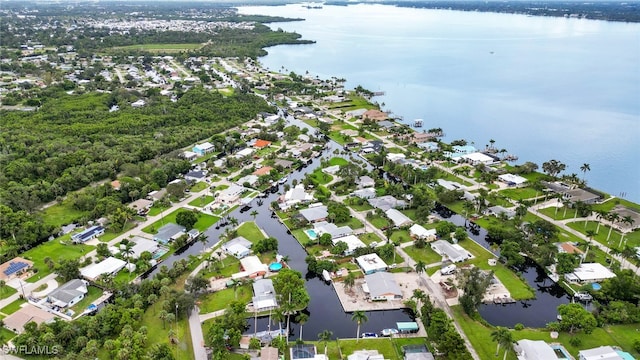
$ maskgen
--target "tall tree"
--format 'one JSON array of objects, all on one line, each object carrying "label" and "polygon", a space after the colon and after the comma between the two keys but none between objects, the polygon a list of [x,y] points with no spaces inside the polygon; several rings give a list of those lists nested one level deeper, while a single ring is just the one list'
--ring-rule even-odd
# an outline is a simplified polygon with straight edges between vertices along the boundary
[{"label": "tall tree", "polygon": [[324,352],[325,358],[327,355],[327,347],[328,343],[331,339],[333,335],[333,332],[329,330],[323,330],[322,332],[318,334],[318,338],[320,342],[324,342]]},{"label": "tall tree", "polygon": [[[491,334],[491,337],[493,341],[497,342],[496,352],[495,356],[498,356],[500,347],[513,342],[512,334],[507,328],[498,326]],[[508,349],[505,348],[505,358]]]},{"label": "tall tree", "polygon": [[360,335],[360,328],[361,324],[369,320],[368,319],[368,318],[364,311],[355,311],[353,314],[351,319],[357,323],[357,342],[359,341]]},{"label": "tall tree", "polygon": [[587,163],[584,163],[580,168],[580,169],[583,173],[583,182],[585,182],[586,172],[591,170],[590,167],[591,166]]},{"label": "tall tree", "polygon": [[301,312],[297,315],[296,319],[300,325],[300,334],[299,338],[301,342],[302,341],[303,333],[303,325],[308,321],[309,317],[308,315],[302,312]]}]

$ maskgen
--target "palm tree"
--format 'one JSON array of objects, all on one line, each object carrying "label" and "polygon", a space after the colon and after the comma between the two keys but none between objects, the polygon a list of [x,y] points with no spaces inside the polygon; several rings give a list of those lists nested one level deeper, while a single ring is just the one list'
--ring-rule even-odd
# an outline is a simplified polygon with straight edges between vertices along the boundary
[{"label": "palm tree", "polygon": [[[621,222],[629,225],[630,226],[635,222],[633,218],[631,216],[627,215],[628,216],[625,216],[620,220]],[[621,236],[619,244],[619,248],[621,246],[625,235],[625,233],[621,231]]]},{"label": "palm tree", "polygon": [[366,315],[364,311],[359,310],[354,312],[351,319],[357,322],[357,342],[359,341],[360,335],[360,327],[362,323],[368,321],[368,317]]},{"label": "palm tree", "polygon": [[303,330],[303,325],[308,321],[309,317],[308,315],[302,312],[300,312],[296,318],[300,325],[300,336],[299,338],[302,342]]},{"label": "palm tree", "polygon": [[496,355],[495,353],[496,358],[498,356],[500,347],[506,343],[507,339],[509,343],[512,342],[512,336],[510,332],[507,328],[498,326],[496,330],[491,333],[491,337],[493,341],[497,342]]},{"label": "palm tree", "polygon": [[418,261],[417,261],[415,265],[415,269],[419,276],[422,273],[424,273],[426,269],[426,264],[424,261],[420,260]]},{"label": "palm tree", "polygon": [[600,219],[606,219],[608,214],[606,211],[602,210],[597,210],[595,211],[596,215],[596,219],[598,223],[597,222],[596,234],[597,232],[598,234],[601,223]]},{"label": "palm tree", "polygon": [[344,287],[348,289],[350,291],[355,284],[355,274],[351,272],[349,272],[347,276],[345,278],[343,282],[344,283]]},{"label": "palm tree", "polygon": [[607,217],[607,220],[609,220],[611,225],[609,230],[607,238],[607,242],[609,242],[610,236],[615,223],[620,219],[620,215],[619,214],[614,212],[610,212]]},{"label": "palm tree", "polygon": [[233,227],[237,226],[239,222],[237,218],[233,217],[229,217],[228,222],[229,220],[229,222]]},{"label": "palm tree", "polygon": [[259,213],[255,210],[253,210],[250,214],[253,218],[254,220],[254,222],[256,218],[258,214]]},{"label": "palm tree", "polygon": [[584,163],[580,168],[580,169],[583,173],[583,182],[585,181],[586,173],[586,172],[591,170],[590,167],[591,166],[587,163]]},{"label": "palm tree", "polygon": [[167,311],[163,309],[163,310],[160,311],[158,317],[162,320],[163,324],[163,330],[165,327],[165,320],[167,319],[168,313]]},{"label": "palm tree", "polygon": [[44,262],[47,266],[49,270],[52,270],[54,268],[55,264],[53,260],[49,257],[48,256],[43,259]]},{"label": "palm tree", "polygon": [[318,338],[320,342],[324,342],[324,354],[326,358],[328,341],[330,341],[333,335],[333,332],[328,330],[325,330],[318,334]]},{"label": "palm tree", "polygon": [[419,289],[416,289],[413,291],[412,298],[416,300],[418,312],[421,307],[421,304],[424,304],[425,300],[426,302],[427,297],[423,290]]}]

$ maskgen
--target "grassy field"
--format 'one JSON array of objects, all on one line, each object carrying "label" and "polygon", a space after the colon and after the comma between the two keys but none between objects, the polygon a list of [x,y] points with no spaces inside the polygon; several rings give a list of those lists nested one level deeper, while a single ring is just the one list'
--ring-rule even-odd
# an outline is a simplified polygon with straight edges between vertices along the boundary
[{"label": "grassy field", "polygon": [[188,203],[188,205],[198,207],[204,207],[215,200],[216,199],[212,196],[204,195],[200,197],[195,199]]},{"label": "grassy field", "polygon": [[198,182],[191,187],[190,190],[192,192],[199,192],[206,189],[208,186],[209,185],[205,182],[201,181],[202,182]]},{"label": "grassy field", "polygon": [[13,288],[7,285],[4,285],[0,291],[0,300],[4,299],[16,293],[18,291]]},{"label": "grassy field", "polygon": [[329,174],[322,172],[319,168],[314,171],[308,175],[311,180],[321,185],[325,185],[333,180],[333,176]]},{"label": "grassy field", "polygon": [[22,304],[26,303],[26,300],[22,299],[19,299],[12,302],[4,307],[0,309],[0,312],[6,315],[9,315],[14,313],[20,309]]},{"label": "grassy field", "polygon": [[410,246],[403,249],[410,257],[416,261],[422,261],[426,264],[430,264],[435,263],[442,261],[442,256],[438,254],[432,249],[428,245],[424,247],[426,248],[419,249],[414,246]]},{"label": "grassy field", "polygon": [[71,235],[67,234],[59,238],[49,241],[29,250],[23,254],[23,257],[34,262],[34,267],[38,268],[38,273],[28,279],[27,282],[35,282],[44,277],[52,272],[45,263],[44,259],[49,256],[55,264],[59,263],[61,259],[78,259],[91,251],[95,247],[84,244],[62,244],[61,242],[69,241]]},{"label": "grassy field", "polygon": [[376,215],[372,217],[367,219],[372,225],[379,229],[386,227],[388,227],[390,223],[386,217]]},{"label": "grassy field", "polygon": [[147,215],[150,216],[155,216],[160,214],[161,212],[166,210],[170,207],[160,206],[158,204],[154,204],[150,209]]},{"label": "grassy field", "polygon": [[[625,241],[627,246],[634,247],[640,246],[640,229],[624,235],[622,247],[620,244],[622,234],[614,228],[611,232],[611,235],[608,242],[607,239],[610,227],[605,224],[601,224],[598,231],[594,237],[594,240],[610,248],[623,249]],[[595,233],[599,223],[595,221],[586,221],[586,225],[584,221],[579,221],[577,222],[571,222],[566,225],[571,228],[580,232],[586,235],[587,231],[592,231]]]},{"label": "grassy field", "polygon": [[265,238],[264,234],[254,221],[250,221],[244,223],[237,228],[237,232],[238,236],[242,236],[251,242],[254,243]]},{"label": "grassy field", "polygon": [[373,242],[377,242],[378,243],[382,242],[382,240],[377,234],[373,233],[365,233],[358,236],[360,240],[362,240],[365,244],[369,245]]},{"label": "grassy field", "polygon": [[169,343],[168,333],[170,328],[173,328],[180,343],[175,345],[169,344],[175,357],[177,347],[178,359],[190,359],[194,358],[191,336],[188,322],[184,314],[180,314],[180,320],[173,324],[164,323],[158,316],[162,308],[162,302],[158,301],[147,309],[142,318],[141,325],[146,326],[148,330],[147,337],[147,347],[150,348],[153,344],[160,343]]},{"label": "grassy field", "polygon": [[252,295],[252,285],[247,284],[236,288],[225,289],[201,296],[198,300],[199,303],[200,313],[203,314],[225,309],[229,304],[231,302],[236,300],[250,303]]},{"label": "grassy field", "polygon": [[[153,234],[157,233],[158,229],[164,225],[170,223],[176,223],[176,217],[177,213],[184,209],[177,209],[171,213],[164,216],[164,218],[142,229],[142,231],[149,234]],[[202,232],[209,228],[219,220],[219,217],[214,216],[203,213],[198,213],[198,220],[194,226],[194,228]]]},{"label": "grassy field", "polygon": [[366,202],[361,203],[360,205],[357,198],[347,198],[344,203],[356,211],[360,212],[361,211],[365,211],[373,209],[373,207]]},{"label": "grassy field", "polygon": [[152,52],[157,53],[165,52],[169,53],[173,53],[190,50],[198,49],[202,47],[202,44],[196,43],[188,43],[184,44],[145,44],[116,47],[113,49],[124,50],[136,50]]},{"label": "grassy field", "polygon": [[65,201],[49,207],[43,211],[43,220],[45,225],[51,225],[57,227],[71,223],[76,220],[84,216],[88,215],[88,212],[79,211],[75,209]]},{"label": "grassy field", "polygon": [[412,241],[412,239],[410,235],[408,230],[401,229],[403,230],[396,230],[391,234],[390,238],[392,242],[399,241],[402,243]]},{"label": "grassy field", "polygon": [[329,165],[332,166],[338,165],[339,166],[343,166],[348,164],[348,162],[346,159],[339,157],[334,157],[329,160]]},{"label": "grassy field", "polygon": [[351,217],[348,222],[338,223],[335,225],[340,226],[348,226],[355,230],[356,229],[358,229],[364,227],[364,224],[359,220],[357,218]]},{"label": "grassy field", "polygon": [[511,295],[511,297],[517,300],[534,298],[535,293],[527,283],[521,279],[512,271],[503,265],[499,263],[495,266],[491,266],[487,263],[489,259],[495,258],[495,256],[478,244],[468,238],[459,244],[476,257],[467,263],[473,264],[481,269],[494,271],[495,275],[509,291]]},{"label": "grassy field", "polygon": [[[211,265],[210,270],[205,269],[201,274],[206,278],[209,278],[215,276],[230,277],[231,275],[240,271],[239,260],[234,257],[230,256],[225,258],[220,262],[216,263],[218,264]],[[215,270],[215,266],[219,266],[220,271]]]},{"label": "grassy field", "polygon": [[509,198],[516,200],[522,200],[532,198],[542,193],[532,188],[526,187],[522,188],[510,188],[499,191],[499,194],[503,195]]},{"label": "grassy field", "polygon": [[103,292],[100,288],[93,286],[88,286],[88,292],[83,299],[71,308],[75,313],[76,315],[84,311],[92,302],[96,300],[101,296],[102,296]]}]

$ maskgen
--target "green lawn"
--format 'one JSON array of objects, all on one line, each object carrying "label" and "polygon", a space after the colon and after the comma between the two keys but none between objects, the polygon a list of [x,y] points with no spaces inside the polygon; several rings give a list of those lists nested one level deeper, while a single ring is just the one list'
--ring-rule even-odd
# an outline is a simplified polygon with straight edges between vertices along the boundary
[{"label": "green lawn", "polygon": [[[541,213],[546,215],[555,220],[573,219],[576,215],[577,210],[566,207],[558,207],[560,208],[553,207],[549,207],[540,210]],[[566,213],[565,211],[566,208]]]},{"label": "green lawn", "polygon": [[467,239],[459,243],[475,257],[475,258],[467,262],[473,264],[481,269],[486,270],[494,271],[495,275],[509,291],[511,295],[511,297],[517,300],[534,298],[535,293],[528,284],[507,267],[500,263],[495,266],[490,266],[488,263],[488,259],[496,258],[494,255],[472,240]]},{"label": "green lawn", "polygon": [[[338,343],[341,352],[345,358],[349,355],[353,354],[355,350],[376,350],[387,359],[393,360],[396,359],[402,359],[396,350],[391,338],[368,338],[370,339],[350,340],[352,339],[347,340],[339,339]],[[356,335],[354,332],[353,336],[355,339]]]},{"label": "green lawn", "polygon": [[343,166],[348,164],[348,162],[346,159],[339,157],[334,157],[329,160],[329,165],[332,166],[338,165],[339,166]]},{"label": "green lawn", "polygon": [[88,286],[88,292],[83,299],[71,308],[75,313],[77,315],[83,312],[92,302],[96,300],[101,296],[102,296],[103,292],[100,288],[93,286]]},{"label": "green lawn", "polygon": [[[611,236],[609,237],[609,241],[607,241],[610,227],[606,224],[601,224],[598,231],[594,237],[595,240],[611,248],[623,249],[626,241],[626,246],[635,247],[640,246],[640,230],[629,233],[624,236],[622,246],[619,246],[620,244],[622,234],[614,228],[611,232]],[[586,235],[587,231],[592,231],[595,233],[598,228],[598,222],[594,221],[586,221],[586,225],[584,221],[579,221],[577,222],[571,222],[566,225],[571,228],[580,232]]]},{"label": "green lawn", "polygon": [[16,336],[18,336],[16,334],[9,330],[3,327],[1,327],[0,330],[0,344],[2,344],[10,340]]},{"label": "green lawn", "polygon": [[237,232],[238,236],[242,236],[253,243],[254,243],[265,238],[265,237],[261,230],[254,221],[249,221],[244,223],[237,228]]},{"label": "green lawn", "polygon": [[147,348],[150,348],[153,344],[160,343],[169,343],[168,333],[170,328],[173,328],[179,341],[177,345],[169,344],[175,357],[177,347],[178,359],[193,359],[194,355],[189,326],[185,314],[181,314],[179,319],[176,324],[171,324],[165,323],[163,326],[163,321],[157,316],[162,308],[162,301],[158,301],[147,309],[142,318],[140,326],[146,326],[148,331],[147,336]]},{"label": "green lawn", "polygon": [[324,172],[323,173],[319,167],[318,169],[307,175],[314,182],[321,185],[325,185],[333,180],[333,176]]},{"label": "green lawn", "polygon": [[212,158],[216,158],[219,153],[217,152],[213,152],[211,153],[206,154],[203,156],[199,157],[192,162],[195,164],[201,163],[208,160]]},{"label": "green lawn", "polygon": [[193,185],[190,189],[191,192],[199,192],[206,189],[208,186],[209,185],[205,182],[197,182],[197,183]]},{"label": "green lawn", "polygon": [[189,205],[199,207],[204,207],[215,200],[214,196],[204,195],[200,197],[195,199],[188,203]]},{"label": "green lawn", "polygon": [[385,227],[388,227],[390,223],[389,223],[388,219],[382,216],[376,215],[372,217],[366,219],[374,226],[379,229],[381,229]]},{"label": "green lawn", "polygon": [[43,220],[45,225],[49,225],[57,227],[71,223],[89,214],[89,213],[74,209],[67,201],[62,201],[64,202],[49,207],[43,211]]},{"label": "green lawn", "polygon": [[412,245],[403,249],[413,260],[418,261],[422,261],[426,264],[430,264],[442,261],[442,256],[438,254],[427,244],[426,248],[419,249]]},{"label": "green lawn", "polygon": [[4,285],[0,290],[0,300],[7,298],[12,295],[16,293],[18,291],[13,288],[7,285]]},{"label": "green lawn", "polygon": [[[494,359],[497,344],[491,340],[491,334],[495,328],[486,326],[468,317],[459,305],[451,307],[455,318],[458,322],[481,359]],[[512,351],[506,359],[515,360],[516,358]],[[500,352],[500,359],[502,357],[503,352]]]},{"label": "green lawn", "polygon": [[351,217],[348,222],[336,223],[337,226],[348,226],[355,230],[356,229],[358,229],[364,227],[363,223],[359,220],[357,218]]},{"label": "green lawn", "polygon": [[[232,256],[229,256],[224,258],[221,262],[216,262],[211,265],[209,271],[206,267],[201,274],[206,278],[209,278],[214,276],[227,277],[231,277],[231,275],[240,271],[239,260]],[[219,251],[221,252],[222,250],[216,250],[216,254]],[[218,267],[219,271],[215,269]]]},{"label": "green lawn", "polygon": [[99,241],[104,242],[108,242],[114,239],[118,236],[129,230],[133,229],[136,225],[136,223],[131,221],[132,222],[127,222],[125,228],[119,231],[117,230],[113,230],[111,227],[107,228],[104,234],[98,238]]},{"label": "green lawn", "polygon": [[365,201],[360,202],[358,198],[352,197],[354,198],[347,198],[344,203],[356,211],[360,212],[361,211],[365,211],[373,209],[374,208]]},{"label": "green lawn", "polygon": [[161,206],[157,204],[154,204],[150,209],[147,215],[150,216],[155,216],[160,214],[161,212],[166,210],[170,208],[169,207]]},{"label": "green lawn", "polygon": [[44,243],[36,247],[29,250],[22,255],[25,258],[34,262],[34,267],[38,269],[38,273],[28,279],[27,282],[35,282],[44,277],[52,272],[47,266],[44,261],[45,257],[50,257],[56,265],[58,263],[63,259],[78,259],[91,251],[95,247],[84,244],[70,244],[70,235],[66,233],[66,235]]},{"label": "green lawn", "polygon": [[236,288],[231,288],[218,291],[209,294],[203,295],[198,299],[200,311],[201,314],[204,314],[225,309],[231,301],[237,300],[249,303],[252,297],[252,286],[248,284]]},{"label": "green lawn", "polygon": [[[176,223],[176,217],[177,213],[183,209],[177,209],[171,213],[164,216],[164,218],[142,229],[143,232],[150,234],[156,234],[159,228],[166,224],[171,223]],[[210,215],[203,213],[198,213],[198,220],[194,226],[194,228],[202,232],[209,228],[219,220],[219,217]],[[192,210],[184,209],[185,210],[191,211]]]},{"label": "green lawn", "polygon": [[509,188],[499,191],[499,194],[503,195],[509,198],[516,200],[522,200],[526,199],[533,198],[537,195],[541,195],[541,192],[529,187],[524,187],[520,188]]},{"label": "green lawn", "polygon": [[409,234],[408,230],[403,229],[401,230],[396,230],[391,234],[390,238],[392,242],[398,241],[402,243],[404,242],[408,242],[413,240]]},{"label": "green lawn", "polygon": [[373,233],[365,233],[358,236],[360,240],[362,240],[365,244],[369,245],[373,242],[375,242],[379,243],[383,241],[377,234]]},{"label": "green lawn", "polygon": [[14,313],[20,309],[22,304],[26,303],[26,300],[22,299],[18,299],[7,305],[1,309],[0,308],[0,312],[4,314],[9,315]]}]

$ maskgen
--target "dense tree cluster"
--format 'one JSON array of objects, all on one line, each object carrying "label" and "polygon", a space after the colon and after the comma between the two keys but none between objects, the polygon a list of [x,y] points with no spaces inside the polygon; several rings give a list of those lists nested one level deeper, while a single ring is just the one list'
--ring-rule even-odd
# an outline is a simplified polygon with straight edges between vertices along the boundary
[{"label": "dense tree cluster", "polygon": [[464,341],[445,312],[439,308],[435,308],[428,297],[423,300],[423,304],[420,310],[421,318],[430,340],[435,343],[439,353],[443,353],[447,359],[469,359],[471,357],[466,348]]}]

